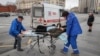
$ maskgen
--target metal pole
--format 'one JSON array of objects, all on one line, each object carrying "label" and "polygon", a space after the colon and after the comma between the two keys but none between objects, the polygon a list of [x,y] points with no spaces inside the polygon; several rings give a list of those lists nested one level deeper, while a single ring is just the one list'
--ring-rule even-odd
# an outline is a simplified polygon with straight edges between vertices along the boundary
[{"label": "metal pole", "polygon": [[31,11],[31,15],[32,19],[31,17],[32,21],[32,30],[34,28],[33,25],[33,3],[32,5]]},{"label": "metal pole", "polygon": [[88,10],[87,1],[87,0],[86,1],[86,14]]},{"label": "metal pole", "polygon": [[88,11],[88,3],[87,5],[88,1],[89,0],[86,0],[86,4],[85,13],[89,12]]}]

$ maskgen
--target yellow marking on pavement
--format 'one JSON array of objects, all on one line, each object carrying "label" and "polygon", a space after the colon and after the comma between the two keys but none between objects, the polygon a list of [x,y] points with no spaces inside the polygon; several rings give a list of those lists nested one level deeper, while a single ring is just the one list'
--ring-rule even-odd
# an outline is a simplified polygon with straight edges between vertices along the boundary
[{"label": "yellow marking on pavement", "polygon": [[[2,48],[13,47],[13,45],[1,45],[0,48]],[[27,46],[27,44],[22,44],[22,46]]]},{"label": "yellow marking on pavement", "polygon": [[12,47],[14,45],[4,45],[0,46],[0,48],[8,47]]}]

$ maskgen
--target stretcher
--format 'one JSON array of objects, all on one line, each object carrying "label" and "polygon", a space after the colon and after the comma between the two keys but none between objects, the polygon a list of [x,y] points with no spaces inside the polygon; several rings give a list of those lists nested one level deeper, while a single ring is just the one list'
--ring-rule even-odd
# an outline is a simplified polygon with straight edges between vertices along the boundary
[{"label": "stretcher", "polygon": [[[62,38],[61,36],[58,38],[55,38],[54,33],[51,33],[50,30],[54,29],[58,29],[56,27],[52,26],[51,27],[47,27],[46,31],[47,29],[47,32],[38,32],[31,30],[30,30],[23,32],[24,37],[28,37],[35,38],[37,39],[33,45],[30,44],[30,49],[26,52],[28,53],[33,47],[34,49],[34,47],[37,43],[39,51],[42,55],[43,54],[45,53],[41,51],[40,46],[41,48],[40,44],[40,40],[42,40],[43,44],[45,39],[48,35],[50,37],[50,41],[48,42],[50,42],[50,46],[47,47],[52,50],[49,52],[52,54],[54,54],[54,50],[56,49],[56,44],[55,46],[56,40],[58,40],[60,38],[62,41],[61,37]],[[63,39],[64,39],[64,38],[63,37]],[[65,39],[66,39],[66,38],[65,37]]]}]

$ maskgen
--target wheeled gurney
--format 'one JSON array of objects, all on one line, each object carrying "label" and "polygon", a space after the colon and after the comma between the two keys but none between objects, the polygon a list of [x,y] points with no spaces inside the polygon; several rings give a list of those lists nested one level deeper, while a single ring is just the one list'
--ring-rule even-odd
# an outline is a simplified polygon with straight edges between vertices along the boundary
[{"label": "wheeled gurney", "polygon": [[[53,54],[55,52],[53,52],[55,49],[56,48],[55,43],[58,38],[57,37],[62,33],[64,32],[58,28],[57,28],[54,26],[50,26],[46,28],[41,29],[39,27],[40,27],[42,26],[39,26],[38,28],[37,26],[37,29],[35,31],[31,30],[27,31],[23,33],[25,37],[36,37],[37,38],[36,42],[32,45],[31,46],[29,51],[28,49],[28,53],[37,43],[38,45],[38,46],[40,53],[45,54],[41,51],[40,46],[40,39],[42,39],[44,43],[44,39],[48,36],[50,37],[50,41],[48,42],[50,42],[50,46],[47,47],[52,49],[50,53]],[[59,35],[56,34],[57,32],[58,34]],[[45,31],[45,29],[46,29],[46,30]],[[56,36],[55,37],[55,35],[56,35]]]}]

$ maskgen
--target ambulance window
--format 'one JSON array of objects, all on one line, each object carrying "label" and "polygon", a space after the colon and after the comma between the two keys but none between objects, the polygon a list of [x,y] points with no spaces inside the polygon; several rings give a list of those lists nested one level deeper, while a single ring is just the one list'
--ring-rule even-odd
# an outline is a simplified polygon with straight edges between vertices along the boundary
[{"label": "ambulance window", "polygon": [[60,17],[62,17],[62,14],[64,10],[62,9],[60,9]]},{"label": "ambulance window", "polygon": [[43,17],[43,8],[38,7],[34,7],[33,12],[33,16],[36,17]]}]

